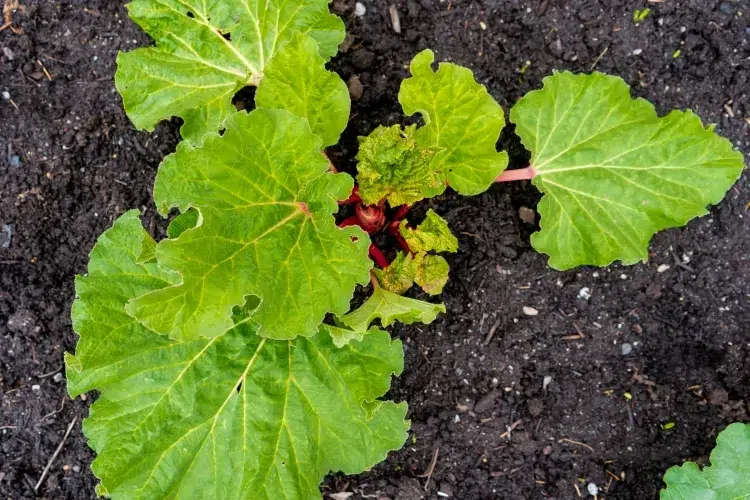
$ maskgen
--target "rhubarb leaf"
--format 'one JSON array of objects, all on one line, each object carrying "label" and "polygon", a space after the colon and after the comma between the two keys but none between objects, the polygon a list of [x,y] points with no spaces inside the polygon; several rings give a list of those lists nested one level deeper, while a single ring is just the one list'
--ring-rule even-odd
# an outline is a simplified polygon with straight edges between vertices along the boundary
[{"label": "rhubarb leaf", "polygon": [[399,125],[387,127],[381,125],[368,135],[359,138],[360,147],[357,155],[358,165],[357,181],[359,188],[359,194],[366,204],[377,204],[384,199],[393,207],[405,204],[410,206],[437,191],[441,191],[444,184],[441,178],[431,167],[431,161],[434,155],[434,150],[419,146],[414,137],[416,126],[409,126],[402,130]]},{"label": "rhubarb leaf", "polygon": [[417,322],[428,324],[435,320],[439,313],[445,313],[446,309],[443,304],[435,304],[405,297],[378,287],[361,307],[339,318],[341,324],[357,332],[366,332],[373,321],[379,319],[382,327],[387,327],[397,320],[405,324],[411,324]]},{"label": "rhubarb leaf", "polygon": [[441,63],[436,73],[431,67],[435,55],[429,50],[424,50],[413,59],[410,67],[413,77],[403,80],[399,94],[399,100],[407,116],[419,112],[426,124],[415,132],[415,137],[418,144],[425,148],[433,148],[437,150],[430,167],[443,179],[443,185],[429,196],[435,196],[444,190],[446,181],[456,191],[464,195],[475,195],[487,190],[508,164],[507,152],[496,152],[496,143],[505,124],[503,110],[482,85],[476,82],[470,70],[451,63]]},{"label": "rhubarb leaf", "polygon": [[98,455],[91,468],[101,481],[97,493],[114,499],[162,499],[229,498],[261,500],[322,498],[317,485],[328,471],[359,473],[385,458],[388,451],[401,447],[406,437],[405,406],[378,400],[389,388],[391,375],[401,373],[404,355],[400,341],[392,341],[385,331],[373,330],[361,340],[337,349],[325,333],[292,341],[270,340],[255,335],[252,324],[244,322],[213,338],[180,343],[147,330],[124,312],[128,299],[171,283],[171,274],[160,271],[154,264],[138,264],[141,248],[154,243],[141,227],[136,211],[124,214],[99,240],[91,255],[88,275],[77,277],[72,319],[80,338],[75,355],[66,354],[68,390],[72,397],[96,389],[100,394],[84,424],[84,432]]},{"label": "rhubarb leaf", "polygon": [[199,225],[182,233],[179,238],[163,240],[157,245],[156,254],[160,266],[180,272],[181,283],[135,298],[128,306],[128,312],[152,330],[183,341],[220,335],[232,326],[232,307],[244,304],[247,295],[257,296],[261,302],[252,314],[252,321],[258,324],[258,334],[266,338],[283,339],[314,334],[327,313],[338,315],[346,313],[356,284],[368,282],[372,264],[368,257],[369,238],[357,227],[337,228],[332,214],[338,210],[337,201],[349,195],[354,181],[348,175],[327,173],[328,161],[320,152],[320,139],[312,134],[306,121],[283,110],[257,109],[248,114],[238,113],[229,118],[224,135],[209,134],[199,149],[183,142],[163,163],[157,176],[154,197],[160,212],[165,215],[175,206],[184,212],[191,208],[200,211]]},{"label": "rhubarb leaf", "polygon": [[429,254],[419,254],[415,257],[416,267],[416,272],[414,278],[415,283],[419,285],[425,292],[431,295],[436,295],[442,293],[443,288],[448,281],[449,273],[449,266],[446,260],[441,256]]},{"label": "rhubarb leaf", "polygon": [[151,130],[161,120],[176,116],[184,118],[182,133],[184,139],[200,144],[205,133],[219,130],[224,120],[235,111],[231,101],[237,91],[247,85],[257,85],[261,80],[267,65],[281,48],[298,32],[307,34],[318,43],[320,56],[327,59],[336,54],[338,45],[343,40],[345,33],[343,22],[328,11],[328,0],[297,0],[290,2],[279,0],[225,0],[220,2],[200,0],[133,0],[128,6],[130,17],[155,39],[156,46],[120,53],[117,60],[116,87],[122,96],[126,112],[137,128]]},{"label": "rhubarb leaf", "polygon": [[730,425],[717,436],[717,444],[710,456],[711,465],[701,469],[695,462],[687,462],[680,466],[675,466],[669,469],[663,477],[667,487],[660,492],[660,500],[734,500],[747,498],[750,493],[750,424],[735,423]]},{"label": "rhubarb leaf", "polygon": [[296,115],[307,119],[313,133],[321,138],[325,147],[337,143],[341,133],[347,125],[350,111],[350,100],[347,86],[338,75],[325,69],[325,60],[318,54],[318,46],[314,39],[298,32],[277,54],[266,66],[263,79],[258,87],[255,98],[256,106],[260,107],[284,109]]},{"label": "rhubarb leaf", "polygon": [[693,218],[707,213],[707,205],[718,203],[743,170],[743,156],[732,149],[732,144],[714,133],[713,127],[704,127],[698,117],[691,112],[674,111],[663,117],[658,117],[652,104],[642,99],[631,99],[629,86],[619,78],[598,73],[588,75],[563,72],[545,79],[543,89],[526,94],[510,112],[516,131],[532,154],[531,163],[537,174],[531,182],[545,194],[538,207],[541,218],[541,231],[532,235],[531,243],[537,250],[550,256],[549,266],[563,270],[586,264],[604,266],[616,260],[631,264],[647,259],[649,241],[654,233],[667,228],[682,226]]},{"label": "rhubarb leaf", "polygon": [[409,228],[406,220],[402,221],[399,228],[401,234],[407,243],[411,251],[416,253],[433,251],[438,252],[448,252],[455,253],[458,249],[458,241],[451,231],[446,221],[431,209],[429,209],[423,222],[419,224],[416,229]]},{"label": "rhubarb leaf", "polygon": [[377,279],[381,287],[391,292],[401,295],[407,291],[413,286],[418,268],[418,264],[416,263],[413,255],[403,252],[399,252],[395,259],[385,269],[373,269],[373,273]]}]

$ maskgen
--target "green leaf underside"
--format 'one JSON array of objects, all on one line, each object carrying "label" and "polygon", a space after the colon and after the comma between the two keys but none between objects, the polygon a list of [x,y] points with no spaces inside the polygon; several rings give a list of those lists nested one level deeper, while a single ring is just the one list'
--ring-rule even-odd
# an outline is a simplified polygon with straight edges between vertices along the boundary
[{"label": "green leaf underside", "polygon": [[281,339],[314,335],[327,312],[339,315],[346,313],[356,284],[368,282],[372,262],[367,258],[369,238],[357,227],[337,228],[332,214],[338,210],[337,201],[349,196],[353,183],[349,175],[327,173],[328,161],[320,152],[320,139],[311,133],[306,121],[283,110],[256,109],[249,114],[239,113],[227,120],[225,135],[208,134],[203,147],[195,148],[183,142],[175,153],[166,158],[157,175],[154,198],[162,214],[177,206],[183,213],[191,207],[200,211],[200,226],[185,231],[176,239],[163,240],[157,245],[156,254],[160,266],[180,272],[182,283],[140,296],[128,304],[128,311],[151,330],[182,341],[219,335],[232,327],[232,308],[245,302],[245,296],[254,295],[261,300],[251,319],[259,326],[258,334],[267,338]]},{"label": "green leaf underside", "polygon": [[72,397],[95,388],[101,392],[83,429],[98,457],[91,466],[101,482],[98,492],[115,500],[176,498],[299,499],[321,498],[317,484],[329,470],[359,473],[384,458],[388,451],[402,446],[408,425],[404,420],[406,406],[377,400],[388,390],[391,375],[403,370],[402,344],[391,340],[386,332],[374,330],[360,342],[353,341],[339,350],[325,333],[292,341],[270,340],[256,336],[250,323],[239,324],[217,337],[180,343],[147,330],[124,311],[128,299],[170,283],[173,275],[159,271],[155,264],[139,264],[144,247],[154,243],[141,227],[136,210],[124,214],[100,239],[91,256],[88,275],[77,277],[72,319],[80,338],[75,356],[66,355],[68,389]]},{"label": "green leaf underside", "polygon": [[435,320],[439,313],[445,313],[446,309],[443,304],[435,304],[405,297],[378,287],[361,307],[339,318],[341,324],[356,332],[366,332],[373,321],[379,319],[382,327],[386,327],[397,321],[407,324],[418,322],[428,324]]},{"label": "green leaf underside", "polygon": [[691,112],[674,111],[659,119],[652,104],[642,99],[631,99],[629,86],[619,78],[598,73],[582,76],[563,71],[545,79],[543,89],[526,94],[513,108],[510,115],[524,144],[532,153],[532,164],[537,174],[531,182],[545,194],[538,207],[541,218],[541,231],[532,235],[532,246],[550,256],[549,265],[559,271],[587,264],[605,266],[616,260],[631,264],[647,259],[649,239],[658,230],[685,225],[690,219],[707,213],[707,205],[718,203],[743,170],[743,155],[734,151],[730,142],[716,135],[711,127],[704,128],[699,118]]},{"label": "green leaf underside", "polygon": [[680,466],[674,466],[667,471],[663,479],[668,487],[660,492],[660,500],[737,500],[750,498],[750,424],[735,423],[730,425],[718,435],[716,448],[712,451],[710,457],[711,465],[701,469],[695,462],[687,462]]},{"label": "green leaf underside", "polygon": [[418,225],[416,229],[409,228],[406,220],[402,221],[399,228],[400,233],[403,236],[412,252],[448,252],[455,253],[458,249],[458,240],[451,232],[447,222],[431,209],[429,209],[423,222]]},{"label": "green leaf underside", "polygon": [[313,133],[322,139],[324,147],[337,143],[341,133],[347,125],[350,111],[350,100],[347,86],[338,75],[325,69],[325,61],[318,53],[318,47],[315,41],[308,36],[298,33],[277,54],[267,65],[263,78],[258,87],[255,98],[256,106],[272,109],[284,109],[296,115],[307,119]]},{"label": "green leaf underside", "polygon": [[119,54],[115,83],[123,98],[126,111],[137,128],[151,130],[161,120],[176,116],[184,118],[182,137],[199,145],[205,133],[218,130],[225,119],[235,111],[230,100],[241,87],[260,82],[266,66],[280,48],[298,32],[307,34],[318,43],[320,55],[326,59],[336,54],[338,45],[343,40],[345,33],[343,22],[329,12],[327,0],[297,0],[293,2],[282,0],[228,0],[207,2],[203,0],[134,0],[128,6],[130,17],[155,39],[156,47],[142,48]]},{"label": "green leaf underside", "polygon": [[392,207],[405,204],[412,205],[431,193],[443,190],[444,182],[431,166],[431,161],[434,155],[434,150],[419,146],[414,137],[416,126],[412,125],[402,130],[399,125],[387,127],[381,125],[368,135],[359,138],[360,147],[357,155],[358,165],[357,183],[359,187],[359,194],[366,204],[376,204],[385,198]]},{"label": "green leaf underside", "polygon": [[[410,68],[413,76],[403,81],[399,93],[399,100],[407,116],[419,112],[426,124],[417,130],[415,136],[420,146],[437,150],[430,167],[462,195],[475,195],[487,190],[508,164],[507,152],[496,152],[496,143],[505,124],[502,108],[489,94],[486,89],[475,81],[470,70],[451,63],[441,63],[436,73],[430,68],[435,56],[431,50],[424,50],[413,59]],[[444,185],[427,196],[435,196],[444,190]]]}]

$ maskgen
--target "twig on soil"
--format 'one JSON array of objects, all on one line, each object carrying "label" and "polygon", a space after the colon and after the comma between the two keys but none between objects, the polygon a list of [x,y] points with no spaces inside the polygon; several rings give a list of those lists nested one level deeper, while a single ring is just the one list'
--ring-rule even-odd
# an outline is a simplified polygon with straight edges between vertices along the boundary
[{"label": "twig on soil", "polygon": [[500,439],[502,439],[506,437],[510,438],[512,432],[516,427],[522,423],[522,422],[521,418],[512,423],[504,433],[500,435]]},{"label": "twig on soil", "polygon": [[424,474],[417,476],[420,477],[426,477],[427,479],[424,488],[426,492],[431,478],[431,477],[434,472],[436,465],[438,457],[439,451],[439,447],[436,447],[433,453],[432,461],[427,469]]},{"label": "twig on soil", "polygon": [[573,485],[576,491],[579,498],[582,498],[582,496],[579,488],[577,484],[573,483]]},{"label": "twig on soil", "polygon": [[0,32],[4,31],[6,29],[12,25],[12,22],[8,22],[0,26]]},{"label": "twig on soil", "polygon": [[37,378],[42,379],[52,376],[56,374],[61,370],[62,370],[63,366],[59,366],[59,367],[52,371],[41,375],[38,375]]},{"label": "twig on soil", "polygon": [[34,487],[34,492],[37,493],[48,473],[53,463],[59,454],[63,447],[74,426],[77,421],[78,417],[76,415],[70,423],[64,435],[62,440],[58,446],[54,453],[48,462],[40,478]]},{"label": "twig on soil", "polygon": [[607,46],[600,54],[595,60],[590,68],[590,71],[593,71],[597,65],[604,55],[608,52],[609,46]]},{"label": "twig on soil", "polygon": [[13,425],[6,425],[4,426],[0,426],[0,430],[13,429],[17,429],[17,426]]},{"label": "twig on soil", "polygon": [[501,319],[498,319],[492,326],[489,331],[483,342],[483,345],[488,345],[492,339],[498,327],[501,325],[502,321]]},{"label": "twig on soil", "polygon": [[49,81],[52,81],[52,77],[42,62],[38,59],[37,58],[37,62],[43,71],[43,72]]},{"label": "twig on soil", "polygon": [[584,443],[576,441],[566,438],[562,438],[561,437],[560,442],[566,442],[572,444],[578,445],[586,448],[595,453],[595,450],[590,446]]},{"label": "twig on soil", "polygon": [[48,418],[62,411],[64,408],[66,398],[64,397],[63,397],[60,408],[59,409],[52,412],[43,416],[39,421],[40,423],[47,419]]}]

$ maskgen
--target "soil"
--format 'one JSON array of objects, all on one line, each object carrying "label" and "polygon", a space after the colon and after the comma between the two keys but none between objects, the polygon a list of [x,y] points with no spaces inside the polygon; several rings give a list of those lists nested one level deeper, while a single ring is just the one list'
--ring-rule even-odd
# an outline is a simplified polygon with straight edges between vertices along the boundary
[{"label": "soil", "polygon": [[[409,402],[412,431],[406,447],[369,472],[355,477],[331,476],[323,492],[353,492],[352,498],[420,499],[441,497],[461,499],[570,499],[585,495],[588,482],[598,485],[601,499],[656,499],[665,469],[688,458],[705,462],[718,432],[731,421],[750,420],[750,289],[748,173],[706,217],[654,237],[650,262],[629,267],[584,268],[562,273],[551,270],[528,243],[535,226],[520,219],[519,208],[533,208],[540,195],[526,182],[497,185],[483,195],[467,199],[448,194],[424,204],[446,216],[460,240],[460,252],[451,258],[451,279],[443,295],[449,313],[429,326],[395,328],[393,333],[405,341],[405,373],[394,381],[391,397]],[[40,499],[95,499],[90,451],[79,427],[93,398],[68,400],[62,378],[63,354],[76,346],[69,318],[74,275],[85,271],[88,252],[97,238],[123,210],[141,206],[152,232],[160,226],[152,205],[151,188],[158,163],[179,141],[177,122],[161,124],[154,133],[136,132],[126,117],[112,81],[117,51],[149,44],[149,39],[128,18],[122,4],[105,0],[22,2],[11,27],[0,32],[0,90],[10,95],[0,106],[0,497],[35,498],[33,488],[73,419],[76,423],[39,490]],[[598,70],[621,76],[661,111],[690,107],[746,153],[750,152],[750,3],[746,1],[675,0],[637,5],[627,0],[481,0],[398,0],[401,34],[392,30],[388,2],[364,0],[366,15],[357,18],[351,0],[335,0],[332,8],[346,20],[351,43],[331,65],[347,80],[356,75],[363,85],[341,145],[330,153],[339,168],[352,168],[357,138],[381,123],[405,123],[396,94],[410,59],[422,48],[432,48],[439,59],[466,65],[506,109],[555,69]],[[522,166],[527,157],[508,127],[500,143],[511,151],[514,166]],[[644,22],[633,24],[633,10],[647,6],[652,10]]]}]

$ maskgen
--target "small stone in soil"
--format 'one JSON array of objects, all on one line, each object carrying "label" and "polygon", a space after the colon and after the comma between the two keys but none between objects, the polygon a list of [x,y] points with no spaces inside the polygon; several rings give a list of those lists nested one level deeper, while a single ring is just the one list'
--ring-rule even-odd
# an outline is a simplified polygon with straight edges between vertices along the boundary
[{"label": "small stone in soil", "polygon": [[622,344],[621,345],[621,352],[623,356],[627,356],[632,353],[633,349],[632,345],[629,343],[624,343]]},{"label": "small stone in soil", "polygon": [[543,380],[543,390],[546,390],[549,384],[552,382],[553,378],[554,377],[547,375],[549,376],[545,376]]},{"label": "small stone in soil", "polygon": [[364,89],[359,77],[353,74],[348,81],[348,88],[351,99],[357,101],[362,97]]},{"label": "small stone in soil", "polygon": [[523,206],[519,208],[519,218],[524,222],[528,224],[534,224],[536,216],[535,211],[527,207]]},{"label": "small stone in soil", "polygon": [[528,316],[537,316],[539,312],[538,310],[532,307],[528,306],[524,306],[523,309],[523,313]]},{"label": "small stone in soil", "polygon": [[670,266],[666,264],[663,264],[659,266],[657,270],[658,273],[662,273],[670,269]]},{"label": "small stone in soil", "polygon": [[36,384],[34,385],[31,386],[32,391],[37,392],[41,390],[41,389],[40,385]]},{"label": "small stone in soil", "polygon": [[0,231],[0,248],[9,248],[11,242],[13,226],[8,224],[2,226],[2,231]]},{"label": "small stone in soil", "polygon": [[58,383],[63,380],[63,374],[61,373],[56,373],[53,378],[54,382]]},{"label": "small stone in soil", "polygon": [[586,300],[590,300],[591,296],[590,288],[586,287],[582,287],[579,292],[577,297]]},{"label": "small stone in soil", "polygon": [[598,486],[594,483],[589,483],[587,486],[587,490],[590,495],[593,496],[597,496],[599,492]]},{"label": "small stone in soil", "polygon": [[3,94],[2,95],[5,100],[10,100],[10,93],[6,91],[5,91],[1,93]]},{"label": "small stone in soil", "polygon": [[362,17],[364,16],[366,12],[366,8],[362,3],[358,2],[357,2],[355,6],[355,15],[358,17]]}]

